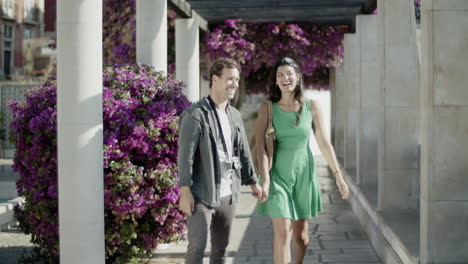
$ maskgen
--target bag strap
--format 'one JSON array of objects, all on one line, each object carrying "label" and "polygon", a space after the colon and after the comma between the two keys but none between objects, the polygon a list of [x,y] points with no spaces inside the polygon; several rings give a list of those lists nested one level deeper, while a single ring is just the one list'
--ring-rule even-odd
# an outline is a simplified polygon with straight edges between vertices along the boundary
[{"label": "bag strap", "polygon": [[269,100],[267,100],[267,105],[268,121],[268,127],[271,127],[272,125],[272,102]]},{"label": "bag strap", "polygon": [[268,135],[272,136],[273,139],[276,139],[275,132],[272,122],[273,111],[272,108],[272,101],[270,100],[266,100],[267,104],[268,124],[266,129],[265,134]]}]

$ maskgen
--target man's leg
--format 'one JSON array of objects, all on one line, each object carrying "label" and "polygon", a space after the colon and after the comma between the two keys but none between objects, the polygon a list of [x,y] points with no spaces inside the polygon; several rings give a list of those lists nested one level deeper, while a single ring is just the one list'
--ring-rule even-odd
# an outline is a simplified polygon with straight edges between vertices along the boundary
[{"label": "man's leg", "polygon": [[212,209],[208,209],[207,207],[203,205],[198,203],[195,207],[194,213],[190,216],[187,217],[188,239],[188,247],[186,257],[186,264],[202,264],[204,252],[206,247],[209,226],[211,222],[213,211]]},{"label": "man's leg", "polygon": [[235,205],[232,204],[230,197],[226,197],[221,199],[221,206],[215,209],[215,213],[212,220],[211,227],[211,249],[210,264],[221,264],[225,263],[226,259],[226,249],[228,245],[230,236],[231,228],[235,212]]}]

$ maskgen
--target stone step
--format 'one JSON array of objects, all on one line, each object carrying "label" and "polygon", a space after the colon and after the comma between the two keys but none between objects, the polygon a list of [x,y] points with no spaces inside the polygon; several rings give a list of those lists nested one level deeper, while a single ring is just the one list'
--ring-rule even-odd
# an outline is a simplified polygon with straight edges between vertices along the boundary
[{"label": "stone step", "polygon": [[4,171],[12,171],[13,160],[11,159],[0,159],[0,173]]},{"label": "stone step", "polygon": [[0,199],[7,199],[14,198],[18,196],[16,188],[16,182],[14,181],[7,181],[9,182],[4,181],[0,181]]},{"label": "stone step", "polygon": [[13,162],[13,160],[9,159],[0,159],[0,198],[13,198],[17,197],[16,185],[16,181],[17,181],[19,177],[18,173],[14,172],[12,168]]},{"label": "stone step", "polygon": [[19,175],[15,172],[14,172],[12,167],[13,163],[13,160],[9,159],[0,159],[0,182],[16,182],[16,181],[19,177]]},{"label": "stone step", "polygon": [[16,182],[19,178],[19,174],[15,172],[11,171],[1,171],[0,169],[0,182]]}]

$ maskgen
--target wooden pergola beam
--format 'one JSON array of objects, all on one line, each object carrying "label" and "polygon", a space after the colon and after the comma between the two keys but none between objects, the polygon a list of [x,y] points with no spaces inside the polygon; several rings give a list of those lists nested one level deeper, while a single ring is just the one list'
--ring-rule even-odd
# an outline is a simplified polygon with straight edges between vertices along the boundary
[{"label": "wooden pergola beam", "polygon": [[[354,16],[362,12],[362,6],[358,6],[356,7],[326,7],[318,9],[319,8],[308,7],[289,9],[284,8],[280,9],[276,8],[239,8],[235,9],[229,8],[217,8],[216,12],[212,12],[212,9],[197,9],[198,12],[207,20],[214,23],[223,21],[227,19],[236,19],[238,18],[245,22],[256,22],[261,21],[266,22],[295,21],[299,22],[304,21],[332,21],[333,19],[342,20],[342,19],[350,16]],[[268,16],[260,15],[263,13],[268,13]]]},{"label": "wooden pergola beam", "polygon": [[283,1],[261,0],[240,0],[236,1],[228,0],[230,1],[222,0],[191,0],[190,4],[193,9],[205,8],[240,8],[277,7],[283,8],[300,7],[298,8],[307,7],[318,7],[327,6],[344,7],[361,6],[366,4],[369,0],[301,0]]},{"label": "wooden pergola beam", "polygon": [[220,23],[227,19],[240,19],[245,22],[255,22],[259,23],[268,22],[306,22],[315,23],[319,25],[349,25],[351,29],[355,28],[355,16],[361,14],[369,14],[373,12],[377,5],[377,0],[253,0],[169,0],[168,5],[173,9],[182,17],[196,19],[201,29],[206,31],[208,28],[208,23]]},{"label": "wooden pergola beam", "polygon": [[208,23],[205,18],[199,15],[197,11],[193,10],[191,6],[187,1],[183,0],[169,0],[168,3],[169,7],[170,7],[177,13],[184,18],[192,18],[196,20],[198,23],[201,30],[207,31],[208,29]]}]

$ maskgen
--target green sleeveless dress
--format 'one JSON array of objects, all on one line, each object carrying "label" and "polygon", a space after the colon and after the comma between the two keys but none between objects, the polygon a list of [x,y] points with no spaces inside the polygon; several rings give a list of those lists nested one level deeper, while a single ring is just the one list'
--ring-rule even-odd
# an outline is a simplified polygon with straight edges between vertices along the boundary
[{"label": "green sleeveless dress", "polygon": [[320,195],[320,187],[316,172],[314,160],[312,153],[309,146],[309,141],[312,131],[312,121],[311,104],[310,100],[306,100],[303,107],[300,121],[296,128],[292,127],[296,121],[297,112],[287,112],[281,109],[277,103],[273,103],[273,115],[272,122],[275,130],[277,141],[272,168],[270,172],[270,185],[269,196],[265,203],[257,205],[257,213],[262,216],[268,216],[274,218],[287,218],[292,220],[309,219],[316,216],[322,209]]}]

